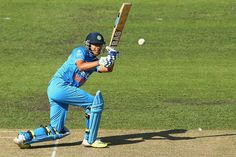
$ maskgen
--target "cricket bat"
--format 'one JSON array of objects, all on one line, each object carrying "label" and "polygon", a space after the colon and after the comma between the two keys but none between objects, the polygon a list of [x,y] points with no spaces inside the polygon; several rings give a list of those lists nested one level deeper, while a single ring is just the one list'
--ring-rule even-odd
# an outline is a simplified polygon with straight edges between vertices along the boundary
[{"label": "cricket bat", "polygon": [[117,17],[115,21],[115,25],[114,26],[111,38],[109,45],[109,46],[113,48],[117,46],[120,41],[121,36],[127,19],[128,17],[128,15],[132,5],[131,3],[123,3],[120,9]]}]

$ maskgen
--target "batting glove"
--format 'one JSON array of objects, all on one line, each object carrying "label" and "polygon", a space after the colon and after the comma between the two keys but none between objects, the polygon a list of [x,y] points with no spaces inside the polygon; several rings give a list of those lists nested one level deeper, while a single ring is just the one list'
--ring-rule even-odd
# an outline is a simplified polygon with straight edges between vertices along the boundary
[{"label": "batting glove", "polygon": [[113,62],[112,58],[108,55],[107,57],[101,57],[99,60],[99,65],[102,65],[107,68],[113,64]]},{"label": "batting glove", "polygon": [[119,51],[116,50],[109,46],[106,46],[106,50],[108,51],[108,57],[109,55],[114,62],[119,56]]}]

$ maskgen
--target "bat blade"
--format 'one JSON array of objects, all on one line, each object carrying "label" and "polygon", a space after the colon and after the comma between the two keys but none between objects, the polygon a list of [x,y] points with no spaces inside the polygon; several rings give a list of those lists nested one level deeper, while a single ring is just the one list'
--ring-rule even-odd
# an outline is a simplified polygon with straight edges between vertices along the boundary
[{"label": "bat blade", "polygon": [[121,36],[127,19],[128,17],[128,15],[132,5],[131,3],[123,3],[120,9],[117,17],[115,21],[115,23],[112,34],[111,39],[109,45],[111,47],[116,47],[120,41]]}]

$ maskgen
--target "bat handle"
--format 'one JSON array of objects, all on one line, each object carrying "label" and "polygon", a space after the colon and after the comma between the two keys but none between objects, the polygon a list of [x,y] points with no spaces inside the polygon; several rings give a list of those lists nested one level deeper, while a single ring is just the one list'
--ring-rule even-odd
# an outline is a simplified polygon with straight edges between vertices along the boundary
[{"label": "bat handle", "polygon": [[110,51],[116,51],[114,48],[110,46],[106,46],[106,50],[109,52]]}]

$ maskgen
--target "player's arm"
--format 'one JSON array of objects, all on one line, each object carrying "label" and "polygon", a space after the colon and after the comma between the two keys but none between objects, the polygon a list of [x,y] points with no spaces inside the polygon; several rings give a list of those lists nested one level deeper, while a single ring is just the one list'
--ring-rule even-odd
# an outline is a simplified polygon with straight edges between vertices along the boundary
[{"label": "player's arm", "polygon": [[92,69],[98,66],[99,65],[99,61],[87,62],[82,61],[84,60],[77,60],[76,63],[77,66],[80,71],[84,71]]},{"label": "player's arm", "polygon": [[110,47],[107,47],[108,53],[109,54],[105,57],[102,57],[98,60],[91,62],[85,62],[81,59],[82,60],[77,60],[76,63],[77,66],[80,71],[84,71],[92,69],[97,67],[98,68],[97,71],[100,72],[112,72],[114,65],[116,59],[117,59],[119,52],[115,50]]},{"label": "player's arm", "polygon": [[107,55],[108,61],[109,64],[110,62],[109,66],[106,66],[106,64],[100,64],[98,71],[103,73],[104,72],[112,72],[114,67],[115,61],[118,57],[119,53],[118,51],[108,46],[106,48],[108,52],[108,57]]},{"label": "player's arm", "polygon": [[112,72],[114,65],[114,63],[108,67],[104,67],[104,65],[100,64],[102,65],[99,65],[99,61],[87,62],[82,61],[84,60],[79,60],[75,62],[77,63],[76,64],[78,68],[80,71],[84,71],[98,67],[98,72],[104,73],[105,72]]},{"label": "player's arm", "polygon": [[107,68],[102,65],[99,66],[98,69],[99,67],[98,72],[103,73],[108,72],[112,72],[113,71],[114,63],[110,66],[108,67]]}]

